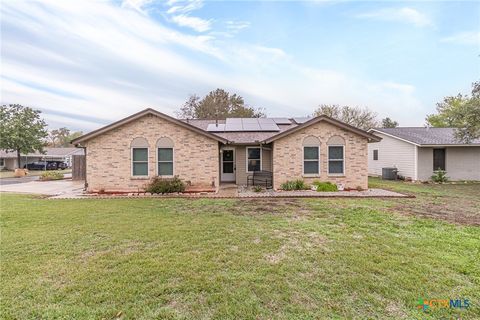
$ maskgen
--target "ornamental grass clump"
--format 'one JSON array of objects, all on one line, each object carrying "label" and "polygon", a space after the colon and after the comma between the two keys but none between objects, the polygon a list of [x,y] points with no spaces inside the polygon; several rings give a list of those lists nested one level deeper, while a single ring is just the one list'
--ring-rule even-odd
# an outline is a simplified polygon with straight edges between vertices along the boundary
[{"label": "ornamental grass clump", "polygon": [[307,184],[301,179],[297,179],[292,181],[287,181],[281,184],[281,189],[286,191],[299,190],[306,190],[310,189],[310,186]]},{"label": "ornamental grass clump", "polygon": [[444,183],[448,181],[447,172],[444,170],[440,170],[440,169],[434,171],[434,175],[431,176],[432,181],[438,183]]}]

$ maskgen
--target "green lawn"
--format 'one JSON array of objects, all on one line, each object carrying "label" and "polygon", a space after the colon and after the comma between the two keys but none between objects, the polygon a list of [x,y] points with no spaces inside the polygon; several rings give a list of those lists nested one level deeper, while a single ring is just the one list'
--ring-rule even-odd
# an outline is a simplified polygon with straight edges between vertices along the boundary
[{"label": "green lawn", "polygon": [[[416,185],[372,180],[371,185],[417,194],[416,199],[282,199],[265,200],[173,199],[49,200],[19,195],[1,195],[1,318],[8,319],[153,319],[316,319],[320,318],[397,319],[453,318],[474,319],[480,317],[480,227],[476,222],[480,213],[480,185]],[[470,309],[435,309],[425,312],[417,309],[418,299],[470,299]],[[455,220],[453,207],[443,213],[435,211],[450,201],[457,209],[462,218]]]}]

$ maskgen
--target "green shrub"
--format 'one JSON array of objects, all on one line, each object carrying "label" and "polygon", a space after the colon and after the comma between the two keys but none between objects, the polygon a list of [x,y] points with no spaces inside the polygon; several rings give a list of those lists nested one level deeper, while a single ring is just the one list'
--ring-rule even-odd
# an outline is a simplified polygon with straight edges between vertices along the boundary
[{"label": "green shrub", "polygon": [[313,185],[316,186],[316,190],[319,192],[333,192],[338,191],[338,189],[336,185],[330,182],[324,182],[317,181],[313,182]]},{"label": "green shrub", "polygon": [[40,177],[40,180],[48,181],[49,180],[60,180],[64,178],[64,174],[60,172],[56,171],[46,171],[42,173]]},{"label": "green shrub", "polygon": [[305,183],[302,179],[298,179],[291,181],[287,181],[281,184],[281,189],[284,190],[288,191],[295,190],[307,190],[311,187],[309,185]]},{"label": "green shrub", "polygon": [[253,186],[253,188],[252,188],[254,192],[262,192],[263,190],[264,189],[260,186]]},{"label": "green shrub", "polygon": [[448,181],[448,178],[446,174],[447,174],[445,170],[436,170],[435,172],[434,170],[434,175],[431,176],[432,181],[439,183],[444,183]]},{"label": "green shrub", "polygon": [[186,186],[184,182],[180,180],[176,175],[174,178],[165,178],[157,177],[153,178],[145,190],[150,193],[161,194],[170,193],[181,192],[185,191]]}]

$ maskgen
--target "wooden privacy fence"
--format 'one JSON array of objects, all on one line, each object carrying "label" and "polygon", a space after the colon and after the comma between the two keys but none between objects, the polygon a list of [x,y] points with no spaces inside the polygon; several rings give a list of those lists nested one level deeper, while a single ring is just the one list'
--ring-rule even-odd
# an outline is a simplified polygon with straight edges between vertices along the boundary
[{"label": "wooden privacy fence", "polygon": [[85,155],[73,155],[72,162],[72,180],[85,180],[86,176],[86,159]]}]

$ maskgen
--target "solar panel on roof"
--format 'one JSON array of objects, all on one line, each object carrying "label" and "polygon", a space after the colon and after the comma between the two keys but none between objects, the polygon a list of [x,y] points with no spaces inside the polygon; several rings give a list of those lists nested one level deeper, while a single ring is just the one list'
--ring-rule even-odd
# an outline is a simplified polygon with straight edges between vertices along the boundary
[{"label": "solar panel on roof", "polygon": [[269,118],[227,118],[225,125],[225,131],[229,132],[246,131],[278,131],[280,130],[273,120]]},{"label": "solar panel on roof", "polygon": [[275,123],[278,124],[291,124],[291,120],[287,118],[272,118]]},{"label": "solar panel on roof", "polygon": [[225,131],[225,124],[217,124],[219,125],[213,124],[208,124],[207,131],[214,132],[221,132]]},{"label": "solar panel on roof", "polygon": [[279,130],[278,126],[274,123],[270,124],[260,124],[261,130],[264,131],[279,131]]},{"label": "solar panel on roof", "polygon": [[307,117],[299,117],[297,118],[293,118],[293,119],[297,124],[301,124],[311,119]]},{"label": "solar panel on roof", "polygon": [[244,122],[243,125],[243,130],[248,131],[262,131],[259,129],[261,129],[259,124],[258,122],[254,123],[255,122]]}]

